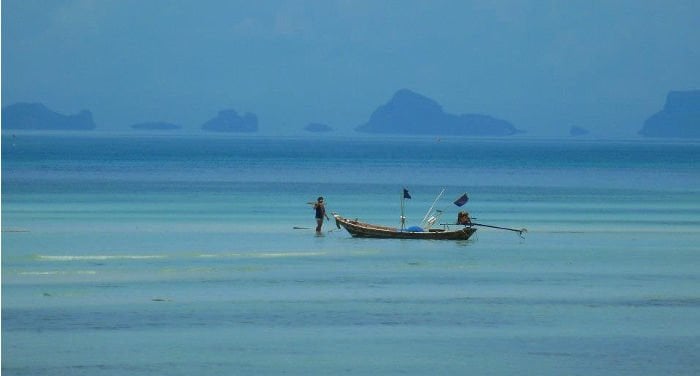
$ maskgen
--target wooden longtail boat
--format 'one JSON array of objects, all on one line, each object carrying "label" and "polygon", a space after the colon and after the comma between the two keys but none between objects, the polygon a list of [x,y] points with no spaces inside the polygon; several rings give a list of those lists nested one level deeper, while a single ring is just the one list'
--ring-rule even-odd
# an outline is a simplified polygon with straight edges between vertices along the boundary
[{"label": "wooden longtail boat", "polygon": [[365,223],[345,218],[333,212],[337,228],[344,228],[354,237],[377,238],[404,239],[423,239],[446,240],[466,240],[477,231],[475,227],[465,226],[457,230],[431,229],[423,231],[411,231],[407,229],[402,229]]}]

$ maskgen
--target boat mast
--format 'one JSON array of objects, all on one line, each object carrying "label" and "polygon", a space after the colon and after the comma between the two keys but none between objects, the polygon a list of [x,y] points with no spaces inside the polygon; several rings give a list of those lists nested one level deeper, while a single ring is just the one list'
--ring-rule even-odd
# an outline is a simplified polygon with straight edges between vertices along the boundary
[{"label": "boat mast", "polygon": [[410,194],[406,188],[403,188],[401,198],[401,218],[400,216],[401,231],[403,231],[405,227],[405,220],[406,218],[404,214],[404,203],[406,198],[411,199],[411,198]]},{"label": "boat mast", "polygon": [[400,206],[401,210],[400,219],[400,225],[401,231],[403,231],[405,226],[405,220],[404,211],[405,191],[406,191],[405,188],[402,192],[401,197],[401,202]]},{"label": "boat mast", "polygon": [[[443,188],[434,201],[429,209],[420,224],[424,227],[430,228],[431,225],[432,227],[432,223],[428,223],[429,220],[432,219],[431,216],[432,213],[435,205],[442,196],[444,194],[445,188]],[[434,222],[437,218],[433,221]]]}]

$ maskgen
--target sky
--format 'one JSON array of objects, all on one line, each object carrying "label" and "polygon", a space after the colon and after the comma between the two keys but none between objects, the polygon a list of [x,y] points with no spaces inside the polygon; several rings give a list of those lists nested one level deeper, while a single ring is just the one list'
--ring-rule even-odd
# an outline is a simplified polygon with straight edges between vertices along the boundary
[{"label": "sky", "polygon": [[260,134],[300,135],[309,122],[329,124],[338,134],[351,134],[399,89],[407,88],[435,100],[452,114],[479,113],[507,120],[534,137],[565,137],[572,126],[584,127],[598,137],[635,137],[645,119],[662,108],[668,91],[700,89],[700,0],[534,0],[376,1],[324,0],[310,1],[156,0],[2,0],[2,107],[19,102],[39,102],[64,115],[90,109],[99,131],[127,131],[132,124],[153,121],[172,122],[194,131],[224,108],[258,115]]}]

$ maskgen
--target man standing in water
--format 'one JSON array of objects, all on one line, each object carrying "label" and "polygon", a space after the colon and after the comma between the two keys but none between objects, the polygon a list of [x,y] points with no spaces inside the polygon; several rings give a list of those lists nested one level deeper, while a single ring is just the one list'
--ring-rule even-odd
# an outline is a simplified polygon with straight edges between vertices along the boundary
[{"label": "man standing in water", "polygon": [[312,204],[315,210],[315,216],[317,224],[316,231],[317,233],[321,233],[321,230],[323,223],[324,216],[328,221],[329,219],[326,213],[324,202],[324,197],[318,197],[317,202]]}]

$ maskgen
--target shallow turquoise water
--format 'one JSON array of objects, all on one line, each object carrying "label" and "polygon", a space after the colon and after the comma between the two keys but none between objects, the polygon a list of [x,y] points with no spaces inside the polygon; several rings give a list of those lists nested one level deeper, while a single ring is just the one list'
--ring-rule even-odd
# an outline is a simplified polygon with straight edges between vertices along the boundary
[{"label": "shallow turquoise water", "polygon": [[[290,140],[247,138],[172,138],[20,136],[12,144],[3,136],[2,207],[2,372],[9,375],[282,374],[628,374],[697,374],[700,370],[700,277],[699,226],[700,222],[700,145],[689,143],[497,141],[373,140]],[[471,198],[465,207],[480,222],[529,230],[524,239],[514,233],[481,228],[472,240],[458,242],[354,239],[328,222],[322,237],[313,235],[313,212],[306,203],[324,194],[330,211],[378,223],[398,225],[400,194],[405,185],[413,194],[406,209],[410,224],[419,222],[442,187],[446,188],[444,221],[453,221],[458,209],[449,203],[466,190]]]}]

